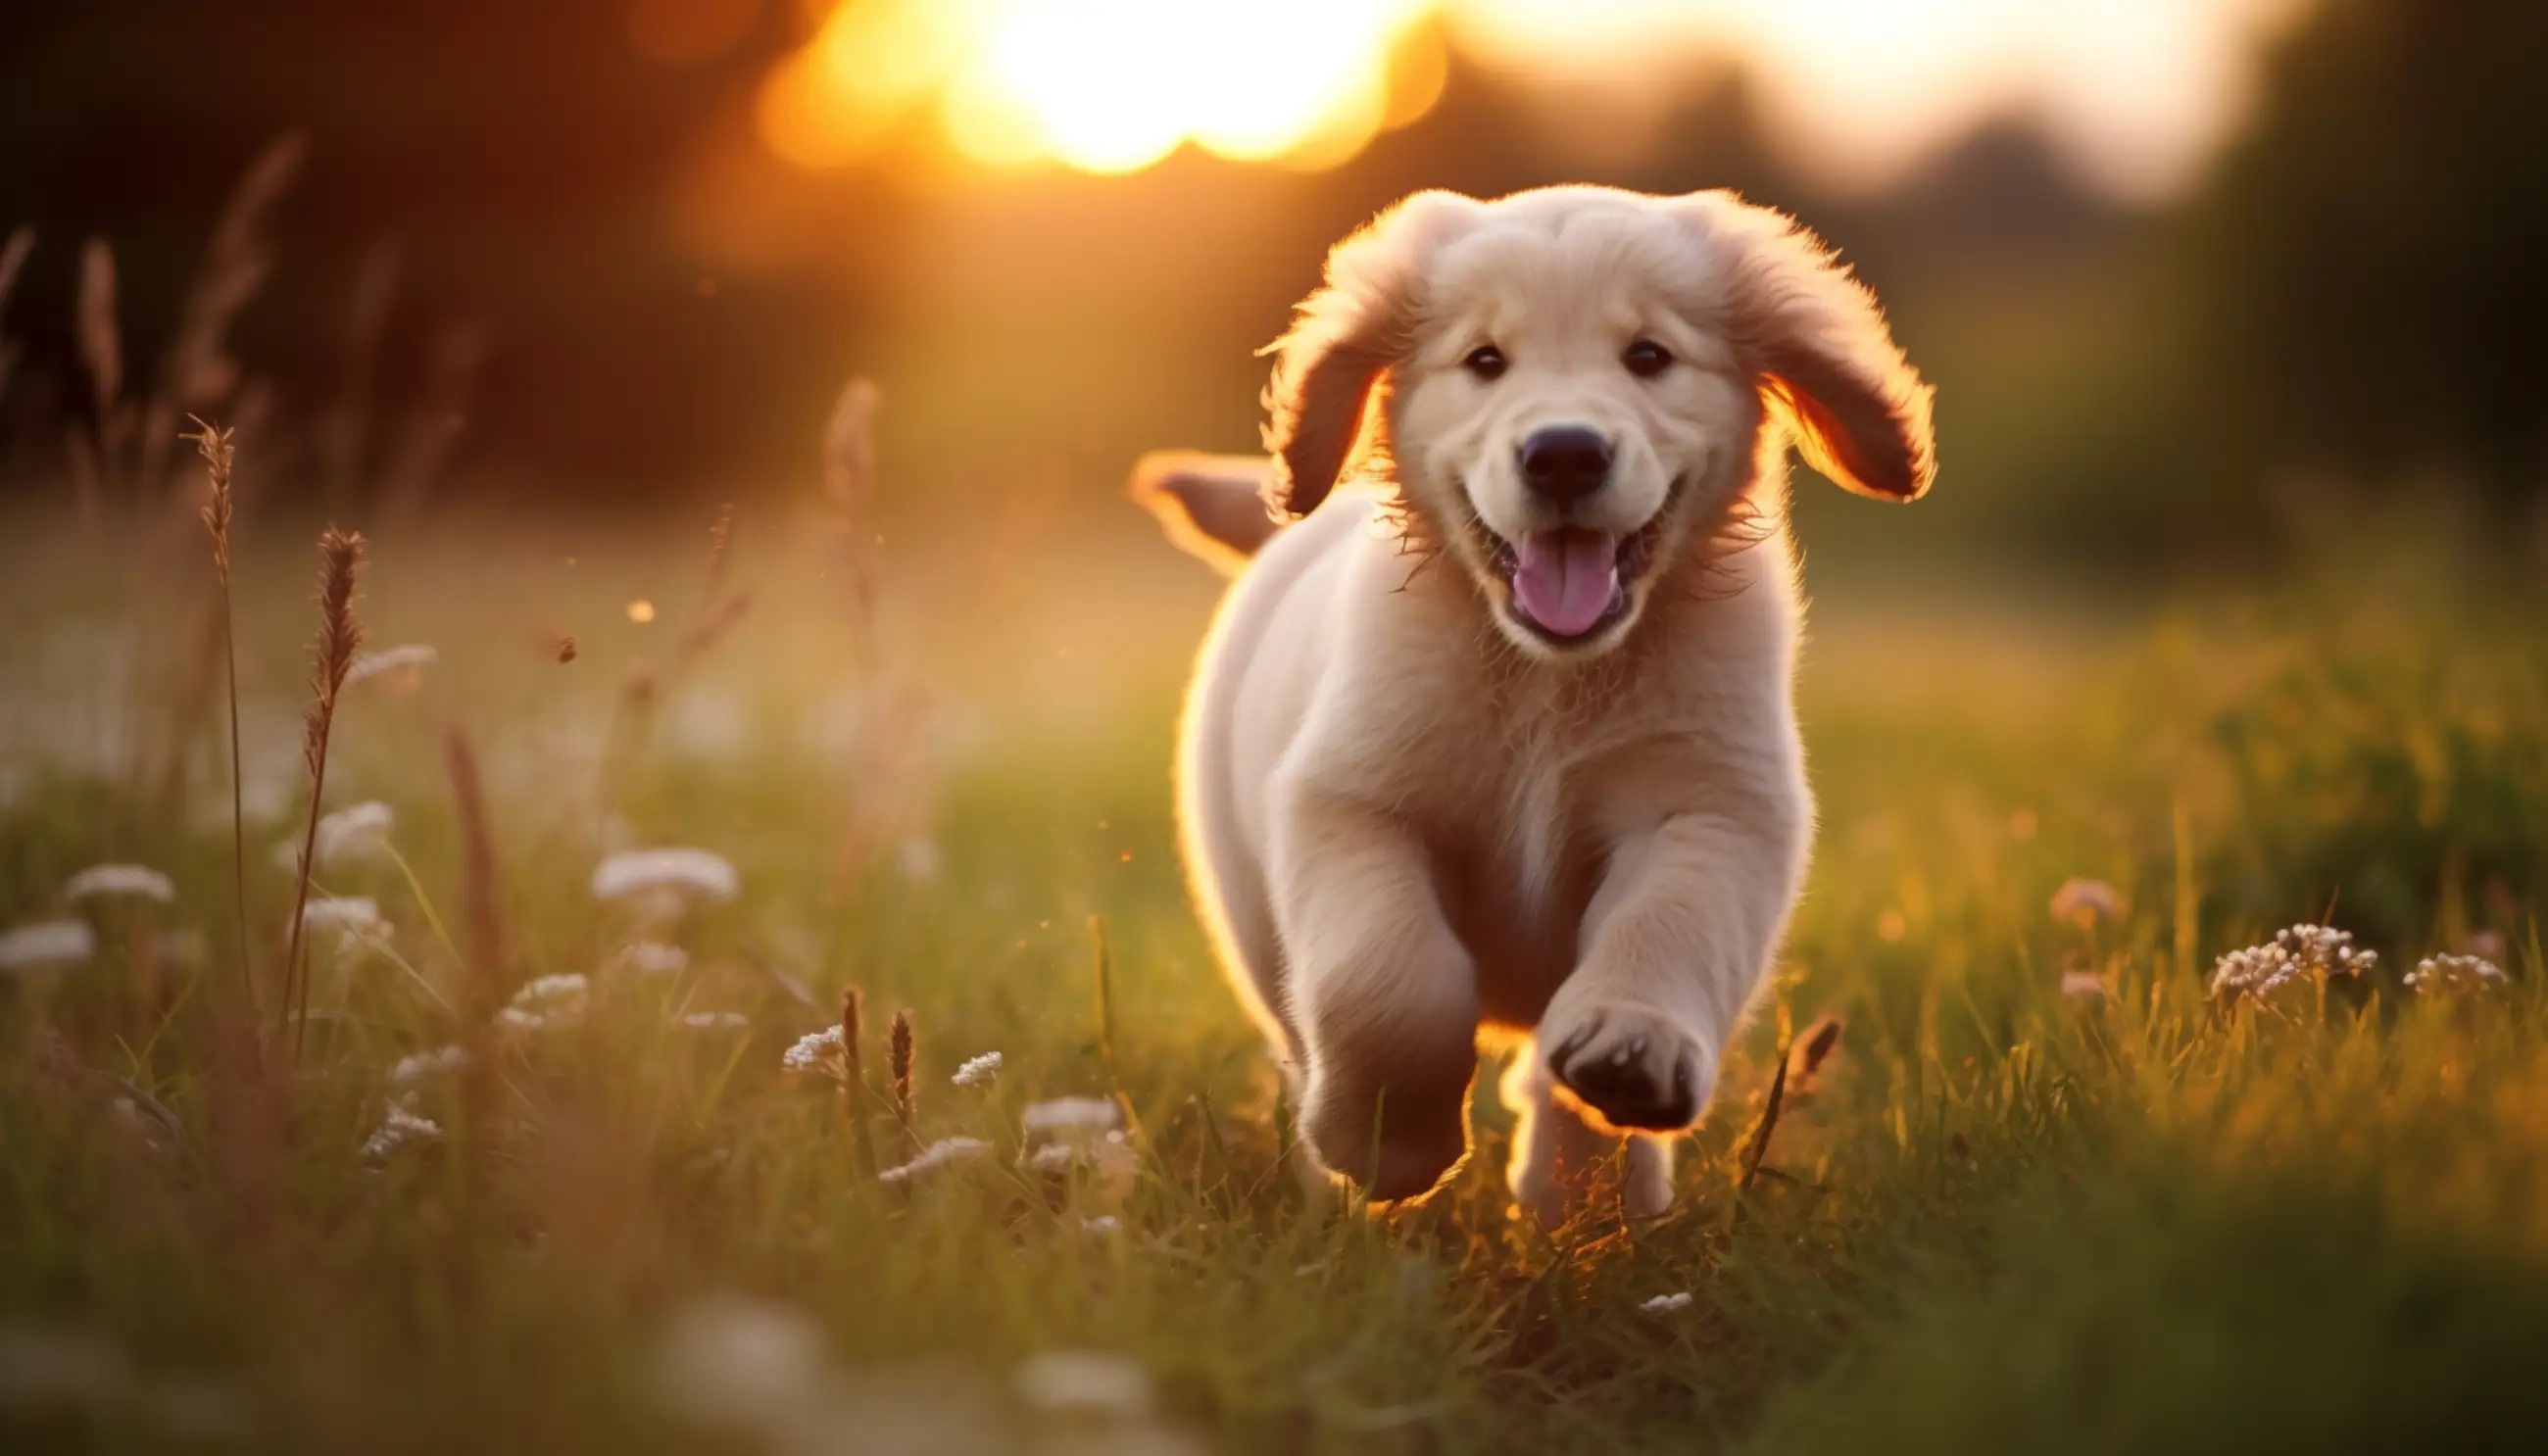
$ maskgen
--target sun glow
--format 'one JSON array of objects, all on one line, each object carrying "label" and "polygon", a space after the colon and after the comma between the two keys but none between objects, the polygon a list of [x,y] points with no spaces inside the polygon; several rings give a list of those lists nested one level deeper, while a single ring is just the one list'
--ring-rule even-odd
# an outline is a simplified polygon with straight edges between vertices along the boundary
[{"label": "sun glow", "polygon": [[978,164],[1012,166],[1049,159],[1086,172],[1119,173],[1145,167],[1187,142],[1228,159],[1323,166],[1348,158],[1386,127],[1414,121],[1440,88],[1438,51],[1425,66],[1429,38],[1415,34],[1428,0],[1289,0],[1282,5],[1214,3],[1210,0],[854,0],[832,13],[811,43],[771,76],[761,98],[761,135],[776,153],[809,166],[831,165],[870,155],[893,136],[933,121],[957,151]]},{"label": "sun glow", "polygon": [[763,85],[758,114],[764,143],[785,159],[813,169],[866,160],[906,142],[941,143],[972,164],[995,169],[1053,163],[1096,174],[1138,171],[1187,144],[1232,160],[1319,169],[1350,159],[1382,132],[1421,118],[1442,91],[1447,46],[1509,78],[1572,90],[1591,106],[1658,111],[1699,63],[1733,60],[1755,75],[1774,143],[1836,185],[1881,185],[1993,113],[2032,113],[2088,172],[2121,193],[2159,194],[2178,184],[2236,119],[2248,50],[2304,0],[844,0]]}]

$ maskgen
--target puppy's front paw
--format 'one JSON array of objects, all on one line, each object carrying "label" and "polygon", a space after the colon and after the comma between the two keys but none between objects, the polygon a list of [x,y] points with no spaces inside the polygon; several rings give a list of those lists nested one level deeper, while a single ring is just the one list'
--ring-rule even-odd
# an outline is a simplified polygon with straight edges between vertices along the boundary
[{"label": "puppy's front paw", "polygon": [[1542,1025],[1539,1033],[1547,1063],[1557,1081],[1615,1130],[1680,1131],[1695,1121],[1713,1080],[1713,1052],[1662,1012],[1638,1005],[1592,1005],[1582,1007]]},{"label": "puppy's front paw", "polygon": [[1467,1153],[1467,1132],[1461,1107],[1427,1107],[1410,1096],[1394,1109],[1382,1101],[1344,1096],[1320,1097],[1315,1089],[1303,1132],[1320,1163],[1354,1184],[1371,1203],[1390,1203],[1420,1198],[1442,1182]]}]

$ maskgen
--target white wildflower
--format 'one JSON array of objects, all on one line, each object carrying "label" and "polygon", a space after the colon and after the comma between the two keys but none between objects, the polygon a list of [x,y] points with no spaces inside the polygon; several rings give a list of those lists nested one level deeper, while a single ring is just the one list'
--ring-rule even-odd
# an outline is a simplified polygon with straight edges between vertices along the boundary
[{"label": "white wildflower", "polygon": [[1083,1232],[1102,1235],[1120,1232],[1123,1225],[1117,1216],[1109,1214],[1095,1217],[1082,1217],[1079,1221],[1079,1227]]},{"label": "white wildflower", "polygon": [[140,864],[112,864],[92,866],[75,873],[65,884],[61,893],[64,900],[74,902],[94,897],[137,897],[163,904],[173,903],[175,894],[173,882],[162,872]]},{"label": "white wildflower", "polygon": [[362,1147],[362,1154],[368,1161],[381,1162],[411,1146],[418,1146],[438,1140],[443,1133],[437,1124],[412,1112],[410,1107],[400,1102],[392,1102],[386,1106],[384,1121]]},{"label": "white wildflower", "polygon": [[836,1024],[802,1037],[782,1054],[782,1070],[795,1073],[822,1071],[837,1076],[846,1076],[846,1050],[841,1027]]},{"label": "white wildflower", "polygon": [[386,848],[395,823],[395,812],[385,801],[363,801],[324,815],[317,825],[314,846],[316,864],[321,867],[339,866],[373,858]]},{"label": "white wildflower", "polygon": [[305,932],[315,934],[330,930],[340,931],[348,936],[386,934],[389,928],[380,915],[377,902],[373,897],[322,897],[309,899],[304,909],[302,921]]},{"label": "white wildflower", "polygon": [[181,927],[156,933],[148,941],[152,952],[163,964],[188,968],[199,967],[205,963],[208,944],[204,931],[195,927]]},{"label": "white wildflower", "polygon": [[346,687],[376,678],[399,673],[416,674],[438,662],[438,650],[430,645],[409,644],[373,652],[358,653],[348,668],[343,681]]},{"label": "white wildflower", "polygon": [[625,946],[620,953],[617,963],[625,969],[644,975],[674,975],[685,969],[689,961],[686,953],[682,947],[656,942],[637,942]]},{"label": "white wildflower", "polygon": [[594,869],[592,882],[592,893],[598,899],[621,899],[658,889],[691,893],[715,901],[731,900],[740,893],[739,874],[728,861],[701,849],[668,848],[625,852],[608,857]]},{"label": "white wildflower", "polygon": [[232,828],[233,808],[237,820],[249,829],[263,830],[285,821],[294,810],[299,783],[299,756],[296,752],[287,759],[271,761],[272,767],[248,766],[235,802],[227,794],[213,802],[205,821],[224,832]]},{"label": "white wildflower", "polygon": [[392,1083],[402,1085],[411,1084],[435,1075],[459,1070],[469,1064],[470,1056],[467,1048],[457,1044],[403,1056],[392,1068],[389,1078]]},{"label": "white wildflower", "polygon": [[2226,1005],[2233,1005],[2242,997],[2264,1002],[2285,987],[2308,979],[2321,982],[2334,975],[2357,975],[2377,966],[2377,953],[2353,949],[2351,933],[2306,923],[2277,932],[2273,942],[2225,955],[2218,958],[2210,993]]},{"label": "white wildflower", "polygon": [[97,935],[88,923],[77,919],[30,923],[0,933],[0,970],[14,971],[64,967],[84,963],[93,958],[97,951]]},{"label": "white wildflower", "polygon": [[589,981],[583,974],[570,972],[544,975],[525,983],[498,1015],[498,1022],[509,1030],[525,1032],[568,1027],[580,1023],[589,1007]]},{"label": "white wildflower", "polygon": [[1023,1112],[1023,1129],[1029,1134],[1084,1135],[1114,1129],[1120,1125],[1121,1109],[1112,1098],[1066,1097],[1028,1105]]},{"label": "white wildflower", "polygon": [[1120,1353],[1078,1350],[1049,1350],[1028,1357],[1015,1371],[1016,1390],[1028,1406],[1046,1413],[1139,1419],[1149,1415],[1153,1402],[1151,1380],[1140,1362]]},{"label": "white wildflower", "polygon": [[896,849],[896,867],[905,879],[915,883],[933,881],[939,877],[943,868],[943,856],[937,841],[927,835],[915,835],[901,840]]},{"label": "white wildflower", "polygon": [[906,1164],[884,1170],[877,1175],[881,1182],[901,1182],[925,1175],[947,1165],[979,1157],[990,1150],[990,1144],[983,1139],[965,1137],[953,1137],[934,1141]]},{"label": "white wildflower", "polygon": [[2101,977],[2091,971],[2064,971],[2060,983],[2061,995],[2071,999],[2085,1001],[2101,1001],[2107,996],[2107,989]]},{"label": "white wildflower", "polygon": [[1694,1301],[1691,1293],[1684,1291],[1654,1297],[1641,1303],[1638,1307],[1641,1313],[1652,1315],[1665,1315],[1677,1313],[1689,1307]]},{"label": "white wildflower", "polygon": [[680,1025],[688,1029],[704,1031],[736,1031],[749,1029],[749,1019],[742,1014],[728,1011],[706,1011],[682,1015],[678,1020]]},{"label": "white wildflower", "polygon": [[666,707],[662,719],[667,746],[680,755],[706,762],[729,761],[743,757],[752,748],[753,726],[750,708],[744,699],[732,693],[695,686],[677,695]]},{"label": "white wildflower", "polygon": [[2079,924],[2084,927],[2114,920],[2121,915],[2122,899],[2112,885],[2101,880],[2074,877],[2065,880],[2058,886],[2050,901],[2050,912],[2055,919]]},{"label": "white wildflower", "polygon": [[582,973],[567,972],[539,976],[521,986],[512,998],[510,1004],[527,1008],[546,1006],[574,999],[581,999],[589,993],[589,981]]},{"label": "white wildflower", "polygon": [[697,1421],[755,1427],[818,1401],[827,1380],[827,1359],[820,1327],[807,1314],[786,1305],[735,1296],[718,1296],[696,1301],[672,1319],[661,1337],[655,1362],[662,1388],[672,1407]]},{"label": "white wildflower", "polygon": [[968,1059],[959,1065],[951,1078],[954,1085],[965,1087],[989,1086],[994,1083],[1004,1064],[1003,1054],[995,1050]]},{"label": "white wildflower", "polygon": [[2502,985],[2509,979],[2499,966],[2481,956],[2444,953],[2421,960],[2416,969],[2404,976],[2404,984],[2416,993],[2471,991]]},{"label": "white wildflower", "polygon": [[1029,1105],[1024,1114],[1025,1143],[1020,1160],[1027,1169],[1047,1174],[1067,1174],[1084,1168],[1076,1193],[1100,1204],[1119,1201],[1131,1193],[1138,1170],[1138,1161],[1119,1125],[1122,1110],[1113,1100],[1096,1098],[1068,1098]]}]

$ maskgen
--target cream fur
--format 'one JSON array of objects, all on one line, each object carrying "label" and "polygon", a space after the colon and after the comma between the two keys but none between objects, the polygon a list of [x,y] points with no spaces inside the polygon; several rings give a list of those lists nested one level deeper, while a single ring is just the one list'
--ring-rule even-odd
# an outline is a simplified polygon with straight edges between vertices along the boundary
[{"label": "cream fur", "polygon": [[[1304,517],[1266,539],[1225,599],[1198,664],[1182,730],[1177,783],[1183,848],[1198,907],[1284,1065],[1317,1159],[1378,1201],[1422,1196],[1466,1155],[1466,1104],[1482,1035],[1526,1043],[1503,1089],[1524,1120],[1508,1175],[1520,1203],[1551,1224],[1565,1217],[1627,1135],[1625,1202],[1634,1215],[1660,1214],[1672,1201],[1670,1137],[1695,1119],[1774,948],[1806,867],[1812,813],[1789,690],[1802,614],[1783,518],[1787,443],[1861,493],[1909,500],[1930,483],[1929,394],[1892,345],[1871,298],[1788,220],[1716,192],[1670,199],[1573,186],[1486,201],[1419,193],[1341,245],[1279,354],[1270,396],[1273,501]],[[1496,544],[1561,523],[1646,535],[1652,546],[1613,619],[1576,639],[1553,640],[1518,616]],[[1514,467],[1520,440],[1548,423],[1595,428],[1615,449],[1609,484],[1567,509],[1534,499]],[[1672,365],[1643,378],[1620,362],[1639,338],[1664,346]],[[1508,368],[1490,381],[1462,364],[1483,343],[1502,350]]]}]

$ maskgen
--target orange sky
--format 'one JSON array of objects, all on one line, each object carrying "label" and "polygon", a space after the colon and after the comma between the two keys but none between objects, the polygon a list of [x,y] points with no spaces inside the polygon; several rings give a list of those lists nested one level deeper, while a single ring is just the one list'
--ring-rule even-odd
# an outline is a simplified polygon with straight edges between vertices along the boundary
[{"label": "orange sky", "polygon": [[2034,115],[2086,175],[2119,196],[2160,200],[2185,183],[2240,116],[2254,46],[2306,0],[1282,0],[1275,4],[1178,0],[858,0],[834,10],[808,46],[772,75],[761,99],[761,134],[773,151],[809,167],[856,164],[888,136],[926,126],[976,168],[1060,165],[1101,172],[1137,170],[1189,143],[1233,159],[1316,168],[1346,160],[1382,129],[1419,118],[1439,91],[1446,43],[1479,63],[1629,107],[1654,103],[1699,59],[1733,58],[1756,76],[1774,139],[1800,166],[1837,188],[1879,188],[1984,118],[2017,109]]}]

